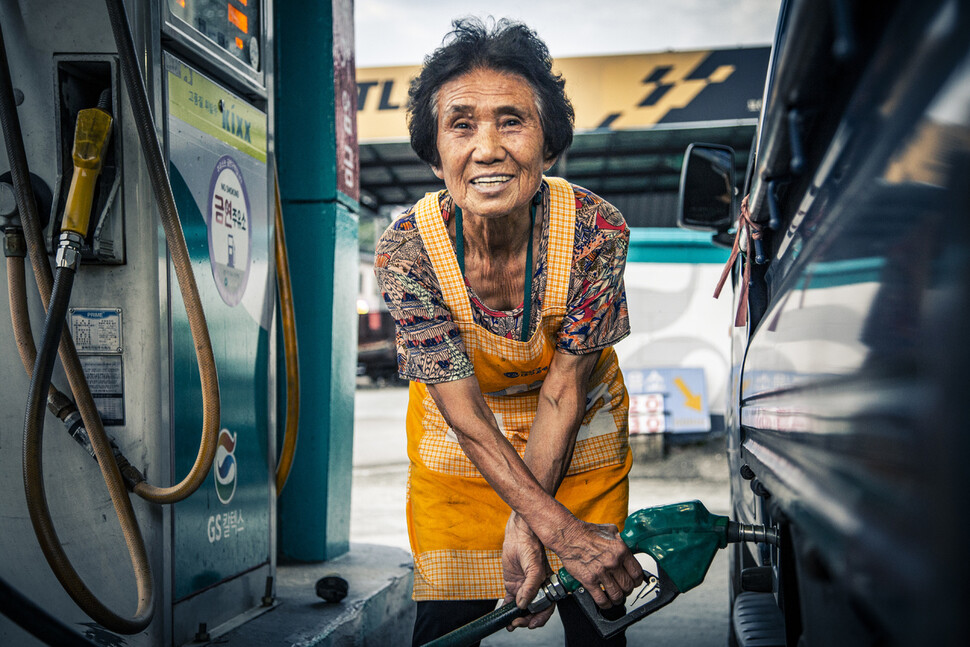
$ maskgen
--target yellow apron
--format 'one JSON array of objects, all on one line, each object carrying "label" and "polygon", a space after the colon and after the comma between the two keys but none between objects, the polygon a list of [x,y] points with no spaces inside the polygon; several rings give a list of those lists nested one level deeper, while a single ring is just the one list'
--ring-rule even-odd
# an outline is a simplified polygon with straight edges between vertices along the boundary
[{"label": "yellow apron", "polygon": [[[510,510],[459,447],[457,438],[439,412],[424,384],[411,382],[407,418],[409,473],[406,513],[411,547],[415,563],[413,599],[418,600],[449,600],[503,598],[501,555],[504,531]],[[493,334],[474,323],[469,296],[447,231],[442,219],[438,193],[426,195],[415,207],[418,228],[440,284],[445,303],[458,326],[484,396],[501,429],[521,457],[524,453],[537,406],[539,389],[554,355],[558,330],[566,313],[576,216],[574,191],[569,183],[559,178],[545,178],[550,188],[550,216],[545,296],[539,325],[529,341],[524,342]],[[628,474],[631,464],[628,436],[628,397],[613,348],[604,349],[590,379],[586,415],[580,429],[569,470],[556,496],[576,517],[592,523],[612,523],[622,528],[628,509]],[[560,568],[558,557],[547,551],[553,568]]]}]

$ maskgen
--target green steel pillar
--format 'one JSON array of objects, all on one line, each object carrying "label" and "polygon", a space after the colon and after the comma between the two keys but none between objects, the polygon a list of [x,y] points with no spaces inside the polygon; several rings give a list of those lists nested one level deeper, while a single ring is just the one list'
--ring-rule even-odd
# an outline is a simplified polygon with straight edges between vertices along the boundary
[{"label": "green steel pillar", "polygon": [[275,90],[276,146],[285,229],[294,293],[301,379],[299,440],[293,467],[278,504],[278,545],[281,559],[322,562],[348,551],[357,333],[356,295],[358,278],[358,243],[359,180],[356,135],[356,89],[353,53],[353,0],[293,1],[275,2],[276,85]]}]

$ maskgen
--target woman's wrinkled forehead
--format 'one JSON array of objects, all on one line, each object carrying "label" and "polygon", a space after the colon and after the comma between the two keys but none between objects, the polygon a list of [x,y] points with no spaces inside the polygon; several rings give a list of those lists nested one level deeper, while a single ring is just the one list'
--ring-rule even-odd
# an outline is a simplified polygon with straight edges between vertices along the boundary
[{"label": "woman's wrinkled forehead", "polygon": [[536,90],[535,86],[524,76],[515,72],[500,69],[484,68],[474,68],[452,76],[442,81],[434,90],[430,98],[430,102],[431,114],[437,124],[439,117],[439,102],[442,88],[449,83],[479,71],[490,72],[520,80],[530,88],[533,101],[541,123],[544,123],[543,116],[543,107],[540,94]]}]

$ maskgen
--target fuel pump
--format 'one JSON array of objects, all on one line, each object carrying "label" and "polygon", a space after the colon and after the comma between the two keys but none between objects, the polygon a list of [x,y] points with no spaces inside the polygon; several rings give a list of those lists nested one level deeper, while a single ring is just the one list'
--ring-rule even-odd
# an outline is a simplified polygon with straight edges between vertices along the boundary
[{"label": "fuel pump", "polygon": [[[259,610],[275,569],[275,447],[271,329],[273,312],[271,134],[272,61],[267,29],[270,1],[4,1],[0,3],[6,102],[3,138],[12,177],[0,190],[5,238],[11,256],[6,265],[9,292],[24,295],[11,310],[14,328],[0,327],[0,355],[6,378],[0,401],[0,490],[2,579],[63,624],[99,644],[182,645],[202,633]],[[0,644],[31,644],[33,639],[12,622],[0,616]],[[72,433],[44,430],[44,404]],[[35,278],[22,271],[24,246],[29,248]],[[50,277],[50,253],[55,252],[56,278]],[[24,429],[23,464],[18,450],[20,429]],[[44,330],[35,349],[31,332]],[[12,371],[23,362],[29,372]]]}]

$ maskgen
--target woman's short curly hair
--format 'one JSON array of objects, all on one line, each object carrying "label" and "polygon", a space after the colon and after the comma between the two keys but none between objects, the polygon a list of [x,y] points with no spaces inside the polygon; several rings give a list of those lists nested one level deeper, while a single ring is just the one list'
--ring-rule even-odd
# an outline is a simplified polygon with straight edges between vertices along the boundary
[{"label": "woman's short curly hair", "polygon": [[545,44],[532,29],[521,23],[505,19],[486,25],[480,18],[469,17],[453,20],[453,31],[446,36],[441,47],[425,58],[421,73],[410,84],[407,108],[411,145],[421,159],[434,167],[440,167],[440,158],[437,148],[437,98],[439,89],[450,80],[476,69],[487,69],[516,74],[524,78],[533,88],[543,132],[547,159],[556,158],[569,147],[573,139],[574,110],[564,91],[565,79],[552,72],[552,60]]}]

